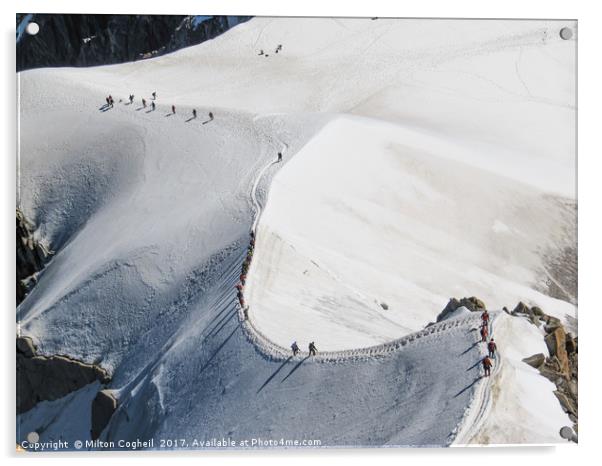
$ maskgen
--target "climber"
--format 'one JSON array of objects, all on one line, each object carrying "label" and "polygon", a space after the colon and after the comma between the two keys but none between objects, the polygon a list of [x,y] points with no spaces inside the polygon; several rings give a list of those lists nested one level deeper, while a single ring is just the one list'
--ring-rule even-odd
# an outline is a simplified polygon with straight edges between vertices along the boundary
[{"label": "climber", "polygon": [[110,105],[110,101],[109,97],[106,97],[106,106],[109,107]]},{"label": "climber", "polygon": [[156,106],[154,101],[152,102],[151,103],[151,110],[154,111]]},{"label": "climber", "polygon": [[310,342],[309,345],[309,352],[310,356],[315,356],[317,352],[317,349],[314,343],[315,342]]},{"label": "climber", "polygon": [[152,92],[152,96],[153,100],[156,100],[156,92],[154,92],[156,91]]},{"label": "climber", "polygon": [[142,99],[142,104],[145,109],[146,107],[146,101],[143,97]]},{"label": "climber", "polygon": [[111,95],[109,95],[108,98],[110,106],[113,107],[114,101]]},{"label": "climber", "polygon": [[276,49],[275,52],[276,53],[277,53],[282,50],[282,46],[283,45],[279,44]]},{"label": "climber", "polygon": [[483,325],[487,326],[489,322],[489,314],[487,310],[484,310],[482,313],[481,317],[483,324]]},{"label": "climber", "polygon": [[196,109],[193,109],[192,112],[193,118],[197,118],[197,113]]},{"label": "climber", "polygon": [[281,162],[282,160],[282,153],[280,152],[278,152],[278,160],[276,161]]},{"label": "climber", "polygon": [[484,376],[487,377],[489,377],[491,372],[492,362],[489,356],[485,356],[485,357],[482,361],[483,366],[485,374]]},{"label": "climber", "polygon": [[176,112],[176,110],[175,105],[173,105],[171,106],[172,114],[175,114]]},{"label": "climber", "polygon": [[495,353],[497,349],[497,347],[493,337],[489,340],[488,347],[489,357],[491,358],[495,358]]},{"label": "climber", "polygon": [[260,55],[260,56],[264,54],[264,53],[263,49],[261,49],[258,55]]},{"label": "climber", "polygon": [[300,350],[298,346],[296,341],[294,341],[291,346],[292,352],[293,352],[293,356],[296,356],[297,354]]},{"label": "climber", "polygon": [[484,326],[482,327],[480,332],[482,340],[480,341],[484,342],[487,342],[488,333],[488,329],[487,326]]},{"label": "climber", "polygon": [[132,104],[134,99],[134,95],[132,93],[129,97],[130,104]]},{"label": "climber", "polygon": [[211,122],[214,118],[214,116],[212,112],[209,112],[208,116],[209,116]]}]

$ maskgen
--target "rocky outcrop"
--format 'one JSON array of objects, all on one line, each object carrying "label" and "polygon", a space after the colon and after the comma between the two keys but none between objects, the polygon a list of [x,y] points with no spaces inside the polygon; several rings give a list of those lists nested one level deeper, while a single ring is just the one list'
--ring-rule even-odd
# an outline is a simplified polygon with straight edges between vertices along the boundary
[{"label": "rocky outcrop", "polygon": [[540,353],[523,359],[524,362],[539,370],[540,374],[554,383],[557,389],[554,393],[562,407],[574,424],[573,429],[578,432],[578,339],[566,332],[564,327],[559,319],[545,314],[538,306],[530,307],[520,301],[511,314],[517,316],[527,316],[532,323],[538,326],[544,324],[543,328],[545,332],[544,340],[549,352],[549,358]]},{"label": "rocky outcrop", "polygon": [[247,16],[209,16],[205,17],[178,15],[129,15],[73,14],[41,14],[29,15],[19,14],[16,21],[35,21],[40,27],[39,33],[34,36],[23,34],[18,35],[17,46],[17,71],[48,66],[89,66],[118,63],[152,57],[209,40],[225,32],[233,26],[251,18]]},{"label": "rocky outcrop", "polygon": [[39,356],[31,338],[25,336],[17,337],[16,365],[17,373],[17,413],[22,413],[31,409],[40,401],[55,400],[98,380],[103,384],[109,383],[111,379],[107,372],[98,365],[85,363],[66,356]]},{"label": "rocky outcrop", "polygon": [[539,353],[523,359],[523,363],[524,362],[537,369],[539,369],[544,363],[546,358],[545,357],[543,353]]},{"label": "rocky outcrop", "polygon": [[117,408],[117,400],[112,391],[110,390],[100,390],[97,394],[92,403],[91,432],[91,437],[93,441],[99,438],[102,432],[107,425],[110,419]]},{"label": "rocky outcrop", "polygon": [[32,224],[28,222],[23,213],[18,208],[16,211],[16,304],[19,305],[36,282],[36,275],[44,266],[50,256],[50,252],[38,241],[34,237]]},{"label": "rocky outcrop", "polygon": [[469,298],[465,297],[459,300],[455,298],[450,298],[450,299],[446,306],[437,317],[436,322],[440,322],[446,318],[452,313],[462,306],[466,308],[472,312],[483,312],[486,308],[485,303],[481,300],[473,296]]}]

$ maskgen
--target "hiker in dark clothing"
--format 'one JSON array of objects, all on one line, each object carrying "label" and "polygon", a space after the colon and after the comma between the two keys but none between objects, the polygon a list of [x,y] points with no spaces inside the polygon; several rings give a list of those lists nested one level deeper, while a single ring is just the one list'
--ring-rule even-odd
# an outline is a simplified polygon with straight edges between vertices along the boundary
[{"label": "hiker in dark clothing", "polygon": [[298,346],[296,341],[292,343],[291,348],[293,353],[293,357],[294,355],[295,357],[300,350]]},{"label": "hiker in dark clothing", "polygon": [[483,366],[485,374],[485,377],[489,377],[491,373],[492,362],[490,358],[487,355],[482,361]]},{"label": "hiker in dark clothing", "polygon": [[497,349],[496,342],[495,344],[494,338],[491,338],[488,344],[488,350],[490,359],[491,358],[495,358],[495,353]]},{"label": "hiker in dark clothing", "polygon": [[146,107],[146,101],[143,97],[142,99],[142,104],[145,109]]},{"label": "hiker in dark clothing", "polygon": [[110,105],[110,100],[108,96],[106,98],[106,106],[109,107]]},{"label": "hiker in dark clothing", "polygon": [[156,100],[156,92],[152,92],[152,96],[153,100]]},{"label": "hiker in dark clothing", "polygon": [[134,95],[132,93],[129,97],[130,104],[132,104],[134,99]]},{"label": "hiker in dark clothing", "polygon": [[172,114],[175,114],[176,112],[176,110],[175,105],[173,105],[171,106]]},{"label": "hiker in dark clothing", "polygon": [[112,108],[114,104],[114,101],[111,95],[108,96],[109,104]]},{"label": "hiker in dark clothing", "polygon": [[154,100],[152,103],[151,101],[151,110],[154,111],[156,107]]},{"label": "hiker in dark clothing", "polygon": [[197,118],[197,113],[196,109],[194,109],[192,110],[193,118]]},{"label": "hiker in dark clothing", "polygon": [[208,112],[210,113],[208,114],[211,121],[214,119],[214,116],[212,112]]},{"label": "hiker in dark clothing", "polygon": [[310,356],[315,356],[317,353],[317,349],[314,343],[315,342],[310,342],[309,345],[309,352]]},{"label": "hiker in dark clothing", "polygon": [[282,160],[282,153],[280,152],[278,152],[278,162],[281,162]]}]

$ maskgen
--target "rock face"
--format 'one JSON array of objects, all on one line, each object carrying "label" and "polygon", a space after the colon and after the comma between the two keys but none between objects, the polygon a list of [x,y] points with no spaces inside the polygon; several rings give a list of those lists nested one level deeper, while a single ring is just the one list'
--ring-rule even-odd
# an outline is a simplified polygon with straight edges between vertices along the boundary
[{"label": "rock face", "polygon": [[111,417],[117,408],[117,400],[111,390],[102,390],[98,392],[92,404],[92,417],[91,436],[92,440],[97,440],[108,423]]},{"label": "rock face", "polygon": [[455,311],[460,307],[464,306],[472,312],[483,312],[486,308],[485,303],[479,299],[473,296],[469,298],[465,297],[459,300],[455,298],[451,298],[446,306],[437,317],[437,322],[444,320],[448,315]]},{"label": "rock face", "polygon": [[36,275],[44,266],[50,255],[49,251],[39,242],[35,240],[33,233],[33,226],[26,219],[21,211],[17,208],[16,213],[16,304],[19,305],[34,285],[36,281]]},{"label": "rock face", "polygon": [[517,316],[527,316],[531,322],[538,326],[545,322],[544,329],[546,334],[544,338],[550,356],[546,358],[542,353],[523,359],[524,362],[539,370],[540,374],[554,383],[557,389],[554,393],[562,407],[573,422],[573,429],[578,432],[578,339],[566,333],[564,327],[559,319],[545,314],[539,307],[530,307],[520,301],[511,314]]},{"label": "rock face", "polygon": [[34,407],[39,401],[50,400],[56,400],[97,380],[104,384],[109,383],[111,379],[105,370],[97,365],[84,363],[65,356],[38,356],[35,346],[31,338],[22,336],[17,338],[16,368],[17,372],[17,413],[23,413]]},{"label": "rock face", "polygon": [[540,368],[544,363],[546,358],[545,358],[544,354],[540,353],[531,356],[523,359],[523,363],[524,362],[535,368]]},{"label": "rock face", "polygon": [[17,71],[40,67],[57,66],[88,66],[118,63],[146,58],[173,51],[183,47],[194,45],[213,38],[241,22],[247,21],[251,17],[245,16],[212,16],[206,17],[175,15],[117,15],[39,14],[31,15],[18,14],[17,18],[18,28],[21,21],[35,21],[40,27],[39,33],[33,37],[25,33],[17,36]]},{"label": "rock face", "polygon": [[557,327],[545,337],[545,341],[551,356],[557,358],[560,369],[560,373],[566,378],[570,378],[570,373],[568,355],[566,349],[566,336],[563,326]]}]

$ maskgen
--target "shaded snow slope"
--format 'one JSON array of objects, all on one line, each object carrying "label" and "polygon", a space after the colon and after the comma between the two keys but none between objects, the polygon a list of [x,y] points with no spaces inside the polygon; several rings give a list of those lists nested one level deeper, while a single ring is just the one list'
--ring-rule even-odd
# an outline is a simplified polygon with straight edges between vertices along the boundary
[{"label": "shaded snow slope", "polygon": [[[33,337],[41,354],[67,354],[110,370],[121,406],[102,436],[107,439],[147,437],[315,438],[325,445],[444,445],[452,441],[476,391],[479,356],[471,319],[435,326],[419,339],[412,333],[390,352],[357,349],[397,338],[421,327],[444,306],[449,295],[503,285],[503,292],[533,300],[543,296],[532,288],[540,263],[527,242],[516,250],[525,254],[514,264],[515,251],[496,234],[527,241],[535,226],[510,222],[525,205],[535,219],[545,207],[548,217],[563,222],[565,207],[556,206],[553,195],[574,201],[573,94],[574,41],[559,41],[560,22],[468,22],[256,18],[205,44],[152,60],[98,68],[33,70],[20,74],[21,147],[19,204],[38,227],[36,236],[48,242],[56,253],[17,312],[23,334]],[[265,205],[271,178],[284,166],[258,227],[256,256],[248,293],[282,292],[295,284],[297,270],[284,271],[279,250],[294,245],[299,252],[287,258],[304,267],[308,249],[321,255],[312,290],[340,298],[339,315],[334,314],[332,298],[323,300],[332,333],[315,338],[318,348],[356,349],[340,357],[287,361],[261,348],[257,333],[239,325],[235,286],[258,207]],[[84,410],[93,388],[52,404],[41,404],[19,418],[19,438],[27,429],[42,429],[41,438],[86,438],[83,421],[73,426],[66,413]],[[265,304],[273,319],[252,303],[251,321],[269,342],[288,347],[291,339],[313,339],[318,331],[297,320],[282,321],[280,313],[315,312],[315,307],[292,308],[290,295]],[[354,241],[368,238],[368,226],[378,212],[378,224],[394,213],[405,221],[388,230],[385,239],[421,253],[413,275],[395,247],[367,258]],[[321,228],[338,218],[355,231],[340,245]],[[277,197],[289,201],[299,215],[288,227],[270,206]],[[307,183],[309,175],[315,179],[303,200],[283,193],[289,183]],[[274,289],[262,268],[272,260],[287,284]],[[476,198],[462,217],[474,220],[465,225],[445,207]],[[319,224],[305,224],[292,234],[296,220],[317,221],[304,211],[306,205],[320,209]],[[348,199],[323,204],[341,179],[356,186],[338,186]],[[374,300],[388,300],[395,317],[377,317]],[[156,112],[141,108],[140,98],[158,93]],[[567,303],[543,303],[546,312],[566,313]],[[99,110],[107,93],[116,99],[115,109]],[[553,227],[536,238],[562,242]],[[356,247],[355,256],[339,258],[341,247]],[[357,269],[346,288],[336,278]],[[433,265],[431,285],[423,282],[427,264]],[[467,256],[462,265],[449,268],[461,251]],[[267,166],[284,149],[285,163]],[[437,249],[451,255],[434,264]],[[266,242],[272,240],[273,259],[264,253]],[[210,110],[216,115],[214,121],[200,125]],[[371,154],[371,163],[359,169],[365,153]],[[137,96],[133,105],[122,103],[131,92]],[[349,158],[346,176],[336,171]],[[285,241],[270,236],[276,225]],[[481,256],[493,244],[496,257]],[[200,117],[187,122],[194,106]],[[176,104],[178,114],[169,116],[170,105]],[[270,52],[268,57],[256,55],[261,48]],[[271,50],[283,43],[282,54]],[[465,184],[464,172],[474,177]]]}]

